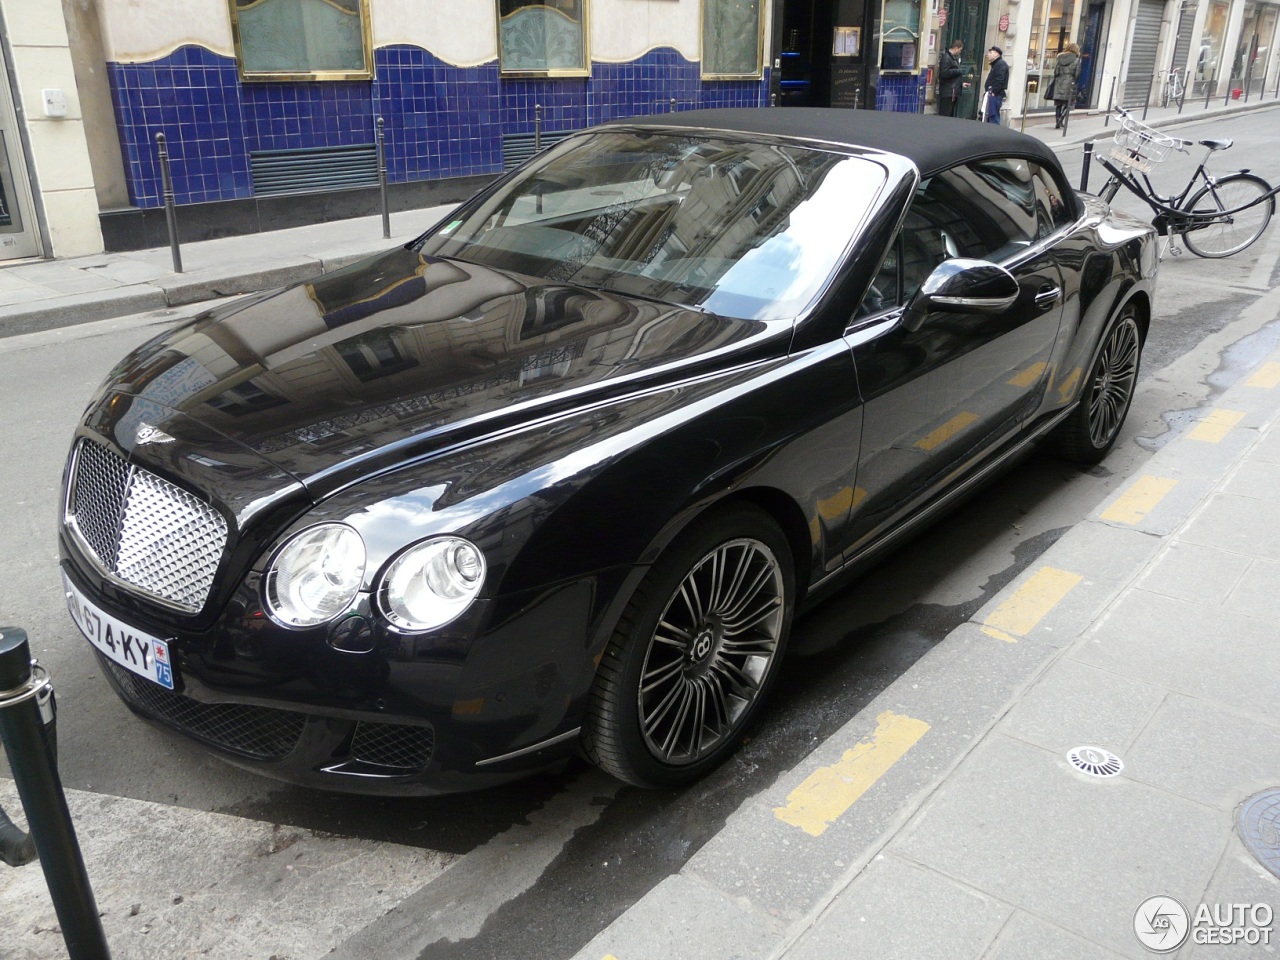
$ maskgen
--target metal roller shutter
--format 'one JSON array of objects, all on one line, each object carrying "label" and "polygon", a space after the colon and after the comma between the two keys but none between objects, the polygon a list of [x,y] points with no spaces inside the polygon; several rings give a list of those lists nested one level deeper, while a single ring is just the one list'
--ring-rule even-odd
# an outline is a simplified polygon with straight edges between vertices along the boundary
[{"label": "metal roller shutter", "polygon": [[1139,0],[1133,38],[1125,80],[1123,103],[1125,107],[1140,106],[1147,102],[1148,91],[1151,87],[1155,68],[1155,60],[1165,4],[1165,0]]},{"label": "metal roller shutter", "polygon": [[1181,71],[1187,67],[1191,36],[1195,21],[1197,4],[1196,0],[1183,0],[1180,17],[1177,24],[1177,35],[1171,69]]}]

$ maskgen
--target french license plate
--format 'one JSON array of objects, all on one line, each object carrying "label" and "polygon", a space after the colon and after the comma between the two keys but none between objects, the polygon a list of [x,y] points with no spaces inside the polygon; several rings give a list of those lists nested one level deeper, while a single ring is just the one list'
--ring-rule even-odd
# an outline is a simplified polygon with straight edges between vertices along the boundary
[{"label": "french license plate", "polygon": [[79,629],[98,650],[117,664],[170,690],[174,689],[174,679],[167,642],[144,633],[103,611],[86,598],[63,572],[63,578],[68,608]]}]

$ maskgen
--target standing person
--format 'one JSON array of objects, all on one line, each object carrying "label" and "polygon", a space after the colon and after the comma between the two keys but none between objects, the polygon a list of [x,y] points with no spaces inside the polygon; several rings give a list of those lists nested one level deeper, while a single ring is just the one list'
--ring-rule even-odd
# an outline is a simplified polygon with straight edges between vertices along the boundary
[{"label": "standing person", "polygon": [[947,50],[942,52],[939,59],[938,92],[938,115],[951,117],[955,116],[964,75],[964,71],[960,61],[964,43],[958,39],[954,39]]},{"label": "standing person", "polygon": [[1000,113],[1007,90],[1011,70],[1003,57],[1001,49],[993,45],[986,53],[990,68],[984,87],[986,94],[986,112],[984,118],[985,122],[1000,124]]},{"label": "standing person", "polygon": [[1066,125],[1069,112],[1075,101],[1081,63],[1078,44],[1069,43],[1064,51],[1057,58],[1049,94],[1055,105],[1055,129],[1061,129]]}]

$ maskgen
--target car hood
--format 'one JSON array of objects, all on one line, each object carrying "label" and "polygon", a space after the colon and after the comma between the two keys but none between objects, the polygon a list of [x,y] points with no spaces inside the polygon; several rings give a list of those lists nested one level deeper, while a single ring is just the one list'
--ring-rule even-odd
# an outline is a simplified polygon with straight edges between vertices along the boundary
[{"label": "car hood", "polygon": [[718,368],[786,352],[791,323],[733,319],[655,301],[524,276],[466,262],[424,256],[408,248],[398,248],[318,279],[205,313],[140,347],[116,368],[100,396],[141,398],[147,427],[191,444],[198,438],[251,453],[321,495],[365,475],[446,446],[666,381],[708,374]]}]

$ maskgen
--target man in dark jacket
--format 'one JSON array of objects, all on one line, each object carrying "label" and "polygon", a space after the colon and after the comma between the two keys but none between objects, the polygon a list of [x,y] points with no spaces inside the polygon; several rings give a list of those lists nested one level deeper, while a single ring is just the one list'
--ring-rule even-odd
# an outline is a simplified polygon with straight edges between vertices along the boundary
[{"label": "man in dark jacket", "polygon": [[987,56],[990,68],[984,87],[986,94],[986,109],[984,118],[986,122],[999,124],[1001,110],[1008,86],[1010,70],[999,47],[993,46],[989,50]]},{"label": "man in dark jacket", "polygon": [[955,116],[964,76],[964,71],[960,59],[963,48],[963,41],[954,38],[949,48],[940,54],[938,68],[938,97],[937,102],[939,115],[953,117]]}]

